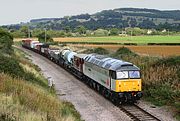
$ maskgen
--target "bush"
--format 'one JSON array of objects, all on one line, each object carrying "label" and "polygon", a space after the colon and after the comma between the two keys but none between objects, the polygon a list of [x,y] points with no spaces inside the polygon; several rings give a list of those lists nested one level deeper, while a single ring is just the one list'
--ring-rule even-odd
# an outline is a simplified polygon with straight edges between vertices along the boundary
[{"label": "bush", "polygon": [[142,35],[146,33],[147,33],[146,30],[135,27],[136,28],[127,28],[126,31],[128,35],[137,36]]},{"label": "bush", "polygon": [[[146,100],[148,100],[154,103],[154,104],[159,106],[172,104],[177,101],[177,99],[180,97],[177,95],[180,95],[180,91],[176,91],[172,89],[170,85],[166,84],[162,85],[151,85],[151,87],[145,89],[147,90],[144,90],[144,95],[146,98]],[[177,104],[180,105],[180,103]]]},{"label": "bush", "polygon": [[136,54],[129,49],[125,47],[121,47],[123,48],[119,48],[116,52],[117,54],[124,55],[122,54],[126,55],[130,55],[135,56],[138,54]]},{"label": "bush", "polygon": [[23,73],[25,73],[23,69],[19,64],[18,60],[17,60],[12,57],[4,56],[1,52],[0,55],[0,72],[2,72],[12,75],[14,77],[23,77],[21,76],[25,74]]},{"label": "bush", "polygon": [[164,65],[167,66],[180,66],[180,56],[176,56],[174,57],[170,57],[165,59],[165,58],[159,60],[153,65],[156,66]]},{"label": "bush", "polygon": [[109,54],[109,51],[103,48],[99,47],[97,48],[91,49],[87,49],[87,50],[82,53],[84,53],[88,54],[95,53],[103,55],[105,55]]},{"label": "bush", "polygon": [[16,121],[16,117],[7,113],[3,113],[5,112],[1,113],[0,114],[0,121]]},{"label": "bush", "polygon": [[38,41],[43,42],[53,42],[53,38],[48,34],[46,34],[46,41],[45,38],[45,32],[42,32],[42,33],[38,35]]},{"label": "bush", "polygon": [[178,70],[176,72],[178,76],[179,81],[180,79],[180,67],[179,69],[180,65],[180,56],[176,56],[172,57],[160,59],[152,65],[155,67],[158,66],[164,66],[169,68],[172,67],[176,68]]},{"label": "bush", "polygon": [[0,51],[4,53],[11,54],[13,50],[12,48],[13,40],[13,36],[8,32],[2,29],[0,29]]},{"label": "bush", "polygon": [[119,30],[116,28],[112,28],[110,31],[110,35],[115,36],[119,34]]},{"label": "bush", "polygon": [[[129,61],[129,57],[132,58],[133,57],[137,57],[138,55],[137,54],[133,52],[129,49],[125,47],[121,47],[123,48],[119,48],[113,55],[112,53],[112,57],[117,58],[123,59]],[[125,58],[128,57],[128,59]]]},{"label": "bush", "polygon": [[104,55],[109,54],[108,50],[104,49],[105,48],[97,47],[99,48],[95,48],[93,51],[93,53],[95,53]]},{"label": "bush", "polygon": [[29,72],[25,71],[19,63],[19,60],[18,60],[13,57],[7,56],[2,55],[4,54],[0,54],[0,73],[6,73],[10,75],[15,78],[16,76],[16,78],[20,78],[24,79],[33,83],[35,83],[42,86],[43,87],[47,88],[48,87],[46,83],[41,79],[35,76],[34,75],[32,72]]},{"label": "bush", "polygon": [[103,29],[99,29],[94,31],[94,36],[108,36],[108,31]]}]

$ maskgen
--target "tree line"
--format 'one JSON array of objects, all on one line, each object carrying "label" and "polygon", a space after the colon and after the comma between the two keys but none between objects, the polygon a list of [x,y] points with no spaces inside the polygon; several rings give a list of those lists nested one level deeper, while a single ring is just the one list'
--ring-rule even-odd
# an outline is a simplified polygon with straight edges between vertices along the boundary
[{"label": "tree line", "polygon": [[81,25],[82,26],[78,26],[73,30],[68,26],[64,27],[63,30],[57,30],[47,29],[34,28],[36,29],[31,29],[27,26],[23,26],[19,28],[21,29],[16,30],[10,29],[11,30],[6,29],[16,38],[25,38],[34,37],[38,38],[43,41],[45,38],[45,36],[48,41],[52,41],[52,38],[59,37],[80,37],[93,36],[97,37],[102,36],[132,36],[151,35],[171,35],[180,34],[180,33],[175,31],[171,31],[167,29],[158,30],[154,29],[142,29],[138,27],[133,27],[123,28],[113,28],[105,29],[101,28],[94,30],[90,30],[85,27]]}]

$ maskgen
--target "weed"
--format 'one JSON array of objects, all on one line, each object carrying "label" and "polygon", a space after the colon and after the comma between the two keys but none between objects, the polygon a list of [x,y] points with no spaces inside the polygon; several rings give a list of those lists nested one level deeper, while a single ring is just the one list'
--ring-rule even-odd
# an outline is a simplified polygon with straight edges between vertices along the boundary
[{"label": "weed", "polygon": [[[59,101],[56,97],[50,94],[49,92],[38,86],[23,80],[19,79],[14,79],[7,75],[1,73],[0,76],[0,92],[6,95],[2,96],[0,95],[1,97],[5,97],[4,101],[0,101],[2,102],[6,102],[1,105],[5,106],[2,110],[0,107],[0,113],[6,106],[6,110],[4,110],[5,114],[8,114],[9,111],[11,115],[12,113],[17,118],[23,118],[27,117],[26,114],[29,117],[39,118],[38,117],[45,119],[54,120],[58,121],[59,120],[64,120],[70,117],[74,117],[74,120],[80,120],[80,116],[72,104],[64,102]],[[9,108],[9,104],[16,107],[13,108],[13,109]],[[10,112],[15,109],[14,113]],[[11,101],[6,101],[6,100],[10,100]]]}]

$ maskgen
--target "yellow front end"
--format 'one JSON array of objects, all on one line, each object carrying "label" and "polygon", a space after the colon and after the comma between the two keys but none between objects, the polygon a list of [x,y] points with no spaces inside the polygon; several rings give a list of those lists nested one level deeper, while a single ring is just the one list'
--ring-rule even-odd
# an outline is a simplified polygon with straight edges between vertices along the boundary
[{"label": "yellow front end", "polygon": [[141,88],[142,85],[141,84],[141,79],[128,79],[124,80],[116,80],[116,92],[135,92],[143,90]]}]

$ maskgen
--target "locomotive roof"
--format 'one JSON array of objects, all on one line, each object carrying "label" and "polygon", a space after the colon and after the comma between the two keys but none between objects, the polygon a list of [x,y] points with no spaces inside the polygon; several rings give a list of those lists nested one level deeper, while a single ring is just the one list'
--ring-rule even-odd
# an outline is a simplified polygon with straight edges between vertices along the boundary
[{"label": "locomotive roof", "polygon": [[102,55],[96,54],[90,54],[85,57],[85,61],[90,63],[94,64],[103,68],[105,68],[109,70],[115,70],[113,71],[124,70],[141,70],[136,66],[132,64],[132,63],[121,60],[116,59]]},{"label": "locomotive roof", "polygon": [[76,54],[75,56],[79,58],[84,58],[88,55],[86,54]]}]

